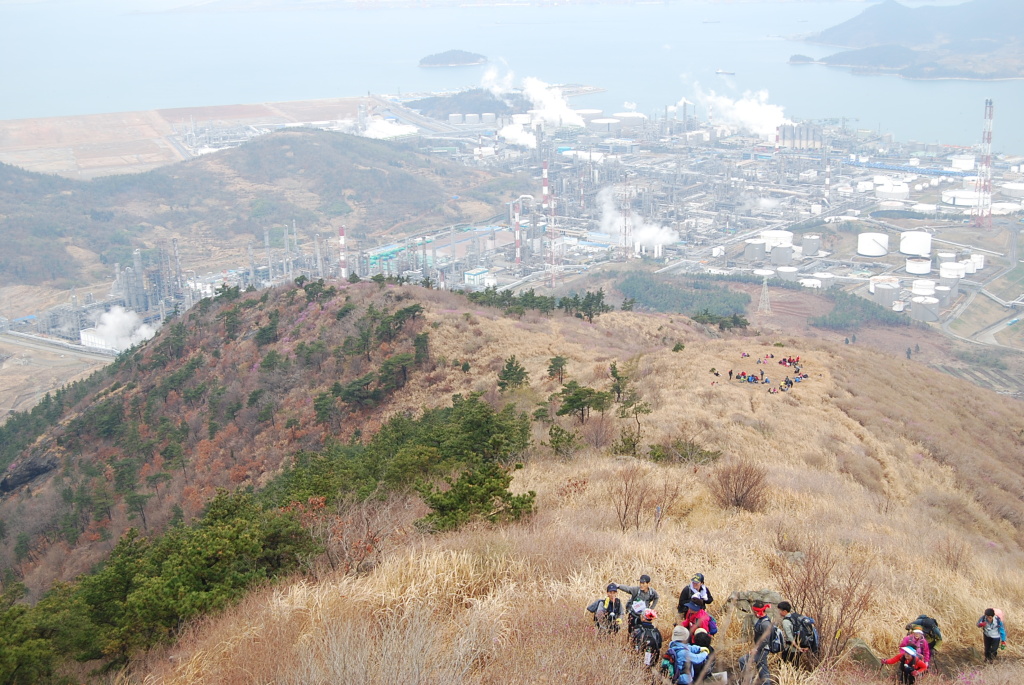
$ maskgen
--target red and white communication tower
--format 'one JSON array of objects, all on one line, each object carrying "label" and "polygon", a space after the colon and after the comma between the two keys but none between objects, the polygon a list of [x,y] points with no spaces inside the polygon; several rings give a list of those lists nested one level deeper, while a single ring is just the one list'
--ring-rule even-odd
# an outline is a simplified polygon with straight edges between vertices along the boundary
[{"label": "red and white communication tower", "polygon": [[344,225],[339,228],[340,256],[340,273],[342,280],[347,279],[349,275],[347,263],[347,253],[345,233],[346,229]]},{"label": "red and white communication tower", "polygon": [[977,204],[972,210],[973,226],[980,228],[990,228],[992,221],[992,145],[993,105],[992,99],[986,99],[984,121],[976,186],[977,198]]}]

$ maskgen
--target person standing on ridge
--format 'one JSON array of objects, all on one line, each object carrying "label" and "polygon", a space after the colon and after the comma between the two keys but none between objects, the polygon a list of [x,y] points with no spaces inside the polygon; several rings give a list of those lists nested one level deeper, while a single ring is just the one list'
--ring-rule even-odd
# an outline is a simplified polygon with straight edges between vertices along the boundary
[{"label": "person standing on ridge", "polygon": [[1000,647],[1005,648],[1006,640],[1006,634],[1005,627],[1002,620],[996,613],[995,609],[987,608],[976,625],[982,629],[984,642],[984,654],[986,661],[993,662],[996,658]]},{"label": "person standing on ridge", "polygon": [[626,603],[628,622],[628,630],[631,635],[640,622],[640,613],[645,609],[655,609],[659,599],[659,594],[650,585],[651,579],[649,575],[644,574],[639,577],[639,586],[617,585],[618,591],[629,593],[630,597]]},{"label": "person standing on ridge", "polygon": [[795,666],[799,665],[800,654],[809,650],[797,644],[797,636],[794,630],[794,624],[792,615],[792,605],[787,601],[782,601],[777,604],[777,608],[781,616],[781,627],[783,634],[783,650],[780,655],[783,661],[791,663]]},{"label": "person standing on ridge", "polygon": [[678,614],[685,614],[686,610],[685,606],[691,599],[696,598],[701,599],[705,607],[713,602],[713,597],[710,591],[704,583],[704,575],[701,573],[697,573],[691,579],[690,583],[681,591],[677,608]]}]

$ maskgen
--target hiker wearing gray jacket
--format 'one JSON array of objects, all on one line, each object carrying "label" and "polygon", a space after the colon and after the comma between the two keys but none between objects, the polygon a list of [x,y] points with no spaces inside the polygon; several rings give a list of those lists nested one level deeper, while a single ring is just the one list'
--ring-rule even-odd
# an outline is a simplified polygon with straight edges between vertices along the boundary
[{"label": "hiker wearing gray jacket", "polygon": [[634,609],[634,603],[640,601],[644,603],[644,608],[654,609],[658,603],[659,595],[650,585],[651,577],[644,573],[639,579],[639,586],[631,586],[618,584],[618,592],[627,592],[630,596],[626,603],[629,630],[630,634],[640,623],[640,614],[643,609]]}]

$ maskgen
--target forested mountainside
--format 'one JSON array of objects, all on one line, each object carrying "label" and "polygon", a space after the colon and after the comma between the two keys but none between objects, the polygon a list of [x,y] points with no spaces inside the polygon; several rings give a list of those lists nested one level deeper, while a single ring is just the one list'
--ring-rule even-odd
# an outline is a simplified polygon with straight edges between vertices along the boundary
[{"label": "forested mountainside", "polygon": [[[838,663],[851,635],[884,652],[919,612],[941,616],[947,636],[947,674],[969,660],[974,618],[987,605],[1020,610],[1024,428],[1018,403],[929,371],[916,363],[863,350],[672,315],[611,310],[600,291],[572,298],[465,296],[380,280],[353,284],[298,283],[264,292],[220,291],[94,378],[43,404],[36,418],[56,424],[35,437],[31,420],[2,438],[30,443],[8,468],[0,508],[6,651],[41,666],[31,683],[62,673],[82,678],[98,665],[123,666],[150,682],[388,681],[387,645],[419,643],[399,673],[433,672],[465,682],[485,682],[504,672],[526,682],[547,682],[532,666],[558,663],[558,680],[590,681],[592,661],[564,663],[565,650],[594,650],[583,609],[609,581],[629,582],[648,572],[667,598],[661,623],[671,626],[673,595],[695,571],[705,572],[720,598],[720,657],[729,665],[743,650],[742,613],[724,600],[734,591],[770,588],[800,601],[828,633],[827,665]],[[524,626],[520,603],[541,584],[553,599],[533,623]],[[627,653],[607,650],[609,671],[623,682],[642,682]],[[972,593],[936,593],[933,588],[969,586]]]},{"label": "forested mountainside", "polygon": [[[506,181],[495,175],[417,153],[409,144],[372,140],[340,133],[293,129],[261,137],[245,145],[142,174],[109,177],[80,182],[0,164],[0,231],[5,245],[0,254],[0,284],[50,284],[64,288],[107,277],[115,263],[130,264],[133,249],[148,249],[175,236],[183,239],[184,264],[197,269],[202,266],[204,244],[226,247],[232,240],[249,235],[262,244],[264,229],[293,224],[308,238],[318,232],[332,236],[343,222],[356,239],[395,227],[400,232],[481,219],[499,213]],[[103,265],[103,273],[82,272],[85,264],[97,269],[96,262]]]}]

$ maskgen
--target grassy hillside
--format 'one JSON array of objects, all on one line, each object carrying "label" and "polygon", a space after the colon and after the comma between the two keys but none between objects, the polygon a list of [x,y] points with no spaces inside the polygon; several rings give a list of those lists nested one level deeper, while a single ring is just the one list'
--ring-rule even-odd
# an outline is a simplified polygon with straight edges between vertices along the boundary
[{"label": "grassy hillside", "polygon": [[182,239],[182,263],[189,268],[221,268],[210,263],[216,252],[235,244],[239,255],[250,237],[262,243],[264,229],[270,229],[278,240],[281,227],[295,221],[301,234],[311,240],[314,233],[334,234],[343,222],[353,238],[366,237],[387,229],[397,233],[492,216],[504,198],[501,180],[488,173],[420,155],[405,145],[322,131],[290,130],[259,138],[247,145],[142,174],[109,177],[83,182],[27,172],[8,165],[0,165],[0,232],[4,237],[4,250],[0,252],[0,284],[53,284],[63,288],[108,279],[115,263],[130,263],[133,249],[151,249],[175,236]]},{"label": "grassy hillside", "polygon": [[[744,651],[743,611],[726,601],[732,592],[774,588],[819,620],[830,654],[837,657],[847,637],[859,636],[880,653],[894,653],[905,622],[923,612],[938,617],[947,638],[933,667],[946,675],[975,667],[980,638],[973,622],[988,605],[1004,609],[1012,630],[1024,599],[1021,540],[1024,511],[1024,428],[1020,404],[930,371],[915,363],[852,347],[790,337],[724,334],[678,316],[611,311],[589,322],[559,313],[511,318],[447,292],[363,283],[329,292],[291,287],[267,295],[225,293],[120,362],[105,387],[65,415],[58,430],[40,438],[32,450],[60,455],[60,468],[5,497],[0,507],[8,532],[1,554],[5,564],[38,591],[56,577],[71,577],[102,557],[125,528],[142,523],[129,495],[145,494],[146,525],[160,531],[179,505],[186,520],[197,518],[217,486],[261,488],[295,452],[369,440],[390,416],[418,417],[424,408],[448,406],[457,392],[533,414],[532,442],[511,485],[515,493],[536,492],[536,513],[524,522],[494,527],[478,522],[455,532],[430,534],[414,522],[429,511],[415,490],[361,503],[341,497],[328,511],[341,527],[322,539],[342,550],[372,531],[373,549],[356,563],[340,564],[330,555],[308,560],[302,575],[251,594],[237,606],[187,628],[178,643],[137,660],[132,678],[140,682],[489,682],[501,677],[526,682],[643,682],[627,653],[589,634],[585,607],[609,581],[628,583],[648,572],[664,597],[658,626],[670,630],[678,591],[695,571],[704,573],[717,601],[711,606],[723,629],[715,644],[726,667]],[[546,371],[555,356],[565,357],[565,381],[612,392],[611,363],[629,380],[621,401],[581,422],[555,397],[563,386]],[[765,372],[774,384],[793,370],[776,363],[784,356],[799,356],[808,378],[786,393],[768,394],[766,385],[728,382],[726,371]],[[389,382],[387,361],[413,354],[421,334],[428,335],[428,360],[408,364],[404,385]],[[495,381],[512,354],[529,372],[528,386],[499,393]],[[29,526],[76,513],[83,528],[73,544],[51,524],[33,532]],[[839,677],[784,674],[782,682],[871,682],[871,677],[853,670]],[[107,487],[114,503],[77,512],[77,494]],[[1012,664],[968,682],[1017,682]],[[22,531],[38,535],[28,554],[18,561],[15,542]],[[734,497],[748,479],[764,481],[760,498]],[[552,421],[576,440],[553,453]],[[1012,641],[1007,657],[1024,654]]]}]

